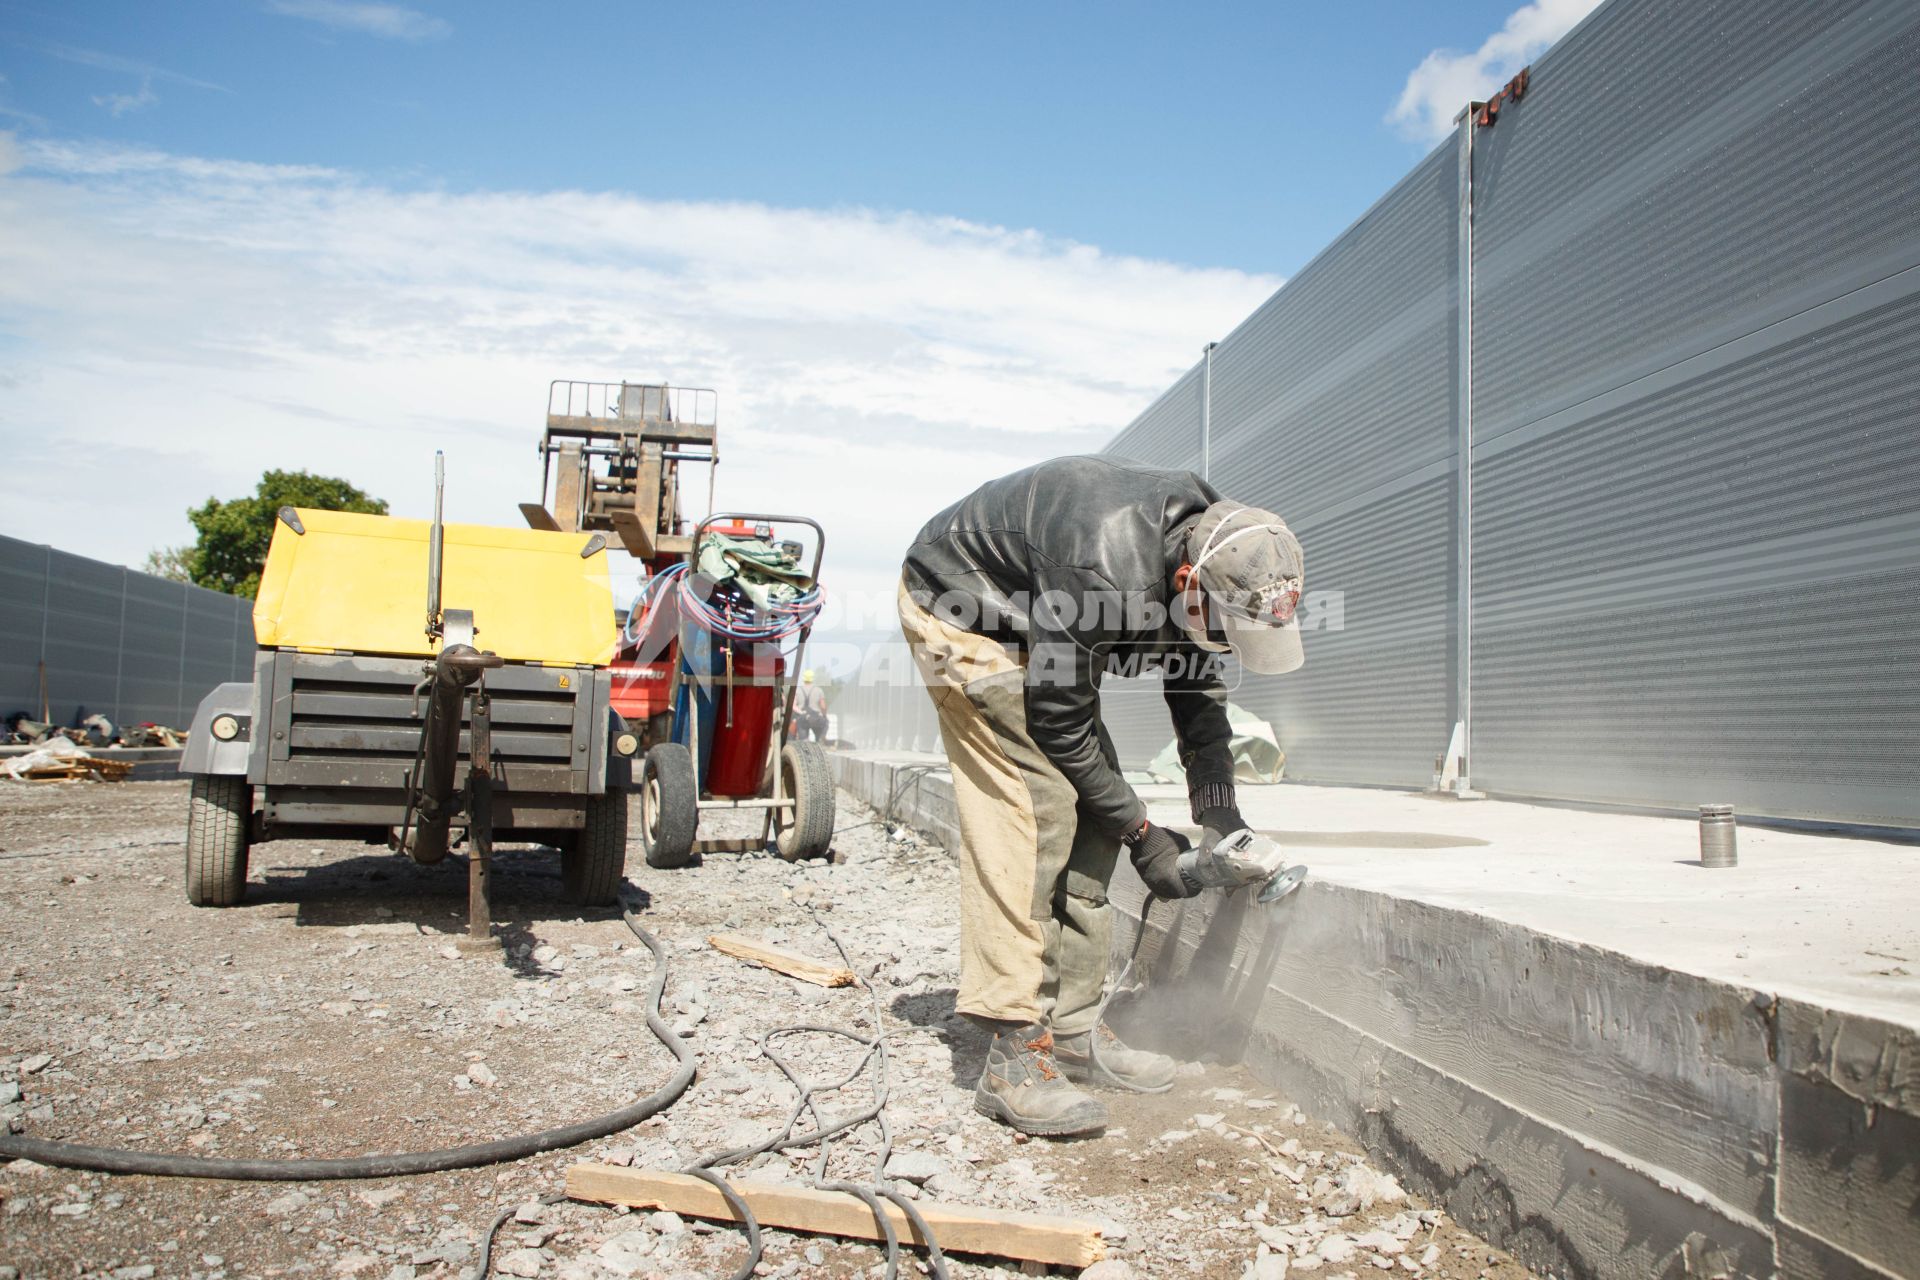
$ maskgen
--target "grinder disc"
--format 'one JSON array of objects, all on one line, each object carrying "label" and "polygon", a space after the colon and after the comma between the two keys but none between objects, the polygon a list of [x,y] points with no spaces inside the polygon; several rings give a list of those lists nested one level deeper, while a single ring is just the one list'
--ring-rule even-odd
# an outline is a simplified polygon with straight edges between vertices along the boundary
[{"label": "grinder disc", "polygon": [[1262,887],[1257,896],[1257,902],[1264,905],[1279,901],[1298,889],[1307,874],[1307,867],[1303,865],[1296,865],[1280,871]]}]

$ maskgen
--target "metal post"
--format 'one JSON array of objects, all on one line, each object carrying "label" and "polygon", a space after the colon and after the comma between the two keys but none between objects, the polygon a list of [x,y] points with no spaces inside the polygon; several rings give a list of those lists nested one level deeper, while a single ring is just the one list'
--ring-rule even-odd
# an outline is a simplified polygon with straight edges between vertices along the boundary
[{"label": "metal post", "polygon": [[116,667],[114,689],[114,712],[112,718],[116,726],[124,726],[126,719],[123,708],[124,662],[127,641],[126,626],[128,579],[133,570],[122,568],[120,604],[116,652]]},{"label": "metal post", "polygon": [[467,944],[469,948],[490,948],[497,944],[491,930],[490,867],[492,840],[490,733],[490,699],[482,684],[473,690],[469,711],[470,738],[468,792],[469,896],[469,922]]},{"label": "metal post", "polygon": [[51,719],[45,661],[47,655],[50,625],[52,561],[53,549],[50,545],[44,545],[43,596],[41,614],[42,619],[38,663],[38,685],[39,705],[36,710],[42,723],[51,723]]},{"label": "metal post", "polygon": [[185,696],[185,656],[187,649],[187,635],[191,610],[191,597],[192,583],[182,583],[182,593],[180,627],[180,639],[177,668],[175,724],[191,724],[195,708],[187,708]]},{"label": "metal post", "polygon": [[443,518],[444,478],[444,453],[436,449],[434,467],[435,489],[433,522],[430,528],[426,633],[429,637],[438,637],[441,633],[441,594],[444,541]]},{"label": "metal post", "polygon": [[1210,482],[1211,428],[1211,390],[1213,355],[1218,342],[1208,342],[1203,349],[1203,379],[1201,413],[1201,479]]},{"label": "metal post", "polygon": [[1464,799],[1471,794],[1472,662],[1472,381],[1473,223],[1474,207],[1473,156],[1477,103],[1470,103],[1457,119],[1458,140],[1458,363],[1455,443],[1457,454],[1456,601],[1457,628],[1454,678],[1456,717],[1449,752],[1454,793]]}]

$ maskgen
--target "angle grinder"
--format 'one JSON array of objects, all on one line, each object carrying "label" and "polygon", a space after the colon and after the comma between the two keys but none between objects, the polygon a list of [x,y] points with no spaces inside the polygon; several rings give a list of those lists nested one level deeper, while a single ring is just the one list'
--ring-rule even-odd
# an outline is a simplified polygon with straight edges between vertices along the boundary
[{"label": "angle grinder", "polygon": [[1277,841],[1245,827],[1228,834],[1210,848],[1189,850],[1181,855],[1178,865],[1182,876],[1192,884],[1205,888],[1232,889],[1259,884],[1256,902],[1264,905],[1280,901],[1298,889],[1308,871],[1304,865],[1287,866],[1284,851]]}]

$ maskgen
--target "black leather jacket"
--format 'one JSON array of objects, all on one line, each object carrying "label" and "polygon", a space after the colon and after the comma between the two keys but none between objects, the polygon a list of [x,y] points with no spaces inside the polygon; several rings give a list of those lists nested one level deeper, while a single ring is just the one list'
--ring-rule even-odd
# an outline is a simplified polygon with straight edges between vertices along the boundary
[{"label": "black leather jacket", "polygon": [[1101,749],[1098,692],[1103,674],[1158,667],[1190,787],[1232,780],[1231,736],[1217,660],[1193,644],[1167,612],[1190,525],[1221,496],[1192,472],[1153,468],[1121,458],[1090,456],[1055,459],[988,483],[928,522],[911,546],[904,562],[905,585],[918,602],[956,626],[993,638],[1028,657],[1027,728],[1033,740],[1078,790],[1083,812],[1116,835],[1139,823],[1146,808]]}]

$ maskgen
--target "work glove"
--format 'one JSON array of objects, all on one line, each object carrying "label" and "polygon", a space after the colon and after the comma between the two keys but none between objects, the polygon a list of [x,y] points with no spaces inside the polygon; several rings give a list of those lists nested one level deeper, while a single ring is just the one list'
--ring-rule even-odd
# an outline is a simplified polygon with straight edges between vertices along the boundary
[{"label": "work glove", "polygon": [[1152,892],[1163,898],[1188,898],[1198,893],[1201,887],[1180,874],[1180,859],[1192,849],[1191,841],[1179,833],[1143,820],[1140,826],[1123,838],[1129,849],[1130,858],[1137,873]]},{"label": "work glove", "polygon": [[1201,849],[1211,849],[1226,836],[1248,826],[1237,807],[1235,789],[1232,783],[1202,783],[1190,790],[1190,805],[1192,816],[1202,829]]},{"label": "work glove", "polygon": [[1249,885],[1264,884],[1286,867],[1284,851],[1278,842],[1243,829],[1221,840],[1183,854],[1178,863],[1183,878],[1205,888],[1233,889]]}]

